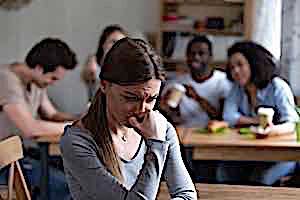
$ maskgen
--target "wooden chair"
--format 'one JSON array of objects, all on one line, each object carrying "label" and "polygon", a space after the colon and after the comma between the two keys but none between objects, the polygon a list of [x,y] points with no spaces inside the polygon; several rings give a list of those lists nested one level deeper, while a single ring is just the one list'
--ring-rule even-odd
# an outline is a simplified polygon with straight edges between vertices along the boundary
[{"label": "wooden chair", "polygon": [[297,96],[295,97],[296,101],[297,102],[295,102],[297,106],[300,106],[300,96]]},{"label": "wooden chair", "polygon": [[[17,200],[31,200],[30,192],[29,191],[27,186],[18,160],[22,159],[23,157],[23,153],[22,144],[21,140],[19,136],[14,136],[0,142],[0,169],[5,168],[3,167],[9,166],[9,173],[8,184],[6,188],[7,192],[8,192],[6,200],[12,200],[14,196],[14,192],[15,192],[15,196]],[[2,199],[0,196],[0,200]],[[2,190],[1,193],[3,192]]]}]

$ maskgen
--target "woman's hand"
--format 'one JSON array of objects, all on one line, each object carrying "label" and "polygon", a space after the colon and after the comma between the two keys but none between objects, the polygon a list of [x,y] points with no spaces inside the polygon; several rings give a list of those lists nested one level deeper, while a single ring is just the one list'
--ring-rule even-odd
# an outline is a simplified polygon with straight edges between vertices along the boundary
[{"label": "woman's hand", "polygon": [[87,60],[86,64],[83,68],[82,72],[81,73],[81,77],[84,82],[88,84],[94,83],[96,81],[97,71],[97,66],[96,57],[94,56],[89,56]]},{"label": "woman's hand", "polygon": [[138,117],[131,117],[129,118],[129,122],[139,134],[140,134],[146,139],[155,139],[159,140],[164,141],[166,140],[166,136],[167,126],[166,119],[157,111],[150,111],[141,119],[136,118]]}]

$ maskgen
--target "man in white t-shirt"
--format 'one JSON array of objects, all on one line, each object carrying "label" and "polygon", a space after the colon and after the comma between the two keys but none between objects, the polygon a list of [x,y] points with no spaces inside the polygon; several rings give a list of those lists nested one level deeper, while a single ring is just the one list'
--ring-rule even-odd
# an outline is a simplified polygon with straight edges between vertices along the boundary
[{"label": "man in white t-shirt", "polygon": [[[168,83],[163,91],[163,96],[161,104],[161,107],[173,122],[188,127],[206,127],[209,120],[217,119],[221,119],[222,115],[222,109],[224,100],[231,88],[231,84],[228,80],[224,72],[216,70],[209,66],[212,59],[212,45],[206,36],[196,36],[188,43],[186,51],[186,60],[190,71],[191,72],[180,77],[175,81]],[[176,108],[170,108],[167,104],[168,94],[174,82],[183,84],[187,90],[186,91],[179,104]]]},{"label": "man in white t-shirt", "polygon": [[[196,36],[188,43],[186,51],[186,61],[191,73],[189,73],[177,78],[175,81],[170,81],[163,90],[160,106],[161,111],[176,125],[179,125],[187,127],[206,127],[210,119],[211,120],[221,120],[224,100],[231,89],[231,84],[227,78],[226,73],[214,69],[209,65],[212,59],[212,45],[206,36]],[[197,182],[216,182],[216,168],[218,165],[218,161],[193,161],[191,152],[189,148],[182,146],[182,156],[193,180]],[[170,92],[175,83],[178,84],[182,84],[186,90],[177,107],[173,108],[169,106],[167,102],[170,98]]]}]

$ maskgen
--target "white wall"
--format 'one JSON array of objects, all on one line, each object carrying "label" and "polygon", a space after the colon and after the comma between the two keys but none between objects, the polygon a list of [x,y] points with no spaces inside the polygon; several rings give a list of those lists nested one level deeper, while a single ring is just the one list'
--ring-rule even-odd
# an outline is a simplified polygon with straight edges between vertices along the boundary
[{"label": "white wall", "polygon": [[[159,23],[158,19],[159,11],[159,1],[153,0],[34,0],[29,6],[17,11],[6,11],[0,10],[0,23],[1,27],[0,36],[0,63],[6,63],[17,60],[22,61],[27,52],[32,46],[35,43],[44,37],[51,36],[59,37],[64,40],[76,51],[80,63],[84,63],[85,59],[87,55],[96,51],[98,38],[100,33],[105,26],[112,23],[118,23],[125,27],[129,32],[135,32],[139,31],[146,32],[153,32],[158,30]],[[79,73],[81,68],[79,66],[75,71],[68,73],[65,79],[49,89],[49,94],[54,100],[58,107],[66,111],[77,113],[81,111],[85,108],[85,103],[87,100],[85,87],[80,81]]]},{"label": "white wall", "polygon": [[16,21],[11,16],[8,12],[0,12],[0,26],[1,24],[0,33],[0,63],[14,61],[15,59],[16,49],[18,49],[17,38],[17,34],[15,34],[15,27]]},{"label": "white wall", "polygon": [[254,6],[253,21],[254,22],[253,27],[253,32],[252,39],[262,45],[270,51],[278,61],[280,59],[281,51],[281,25],[282,21],[281,18],[282,0],[257,0],[253,2]]},{"label": "white wall", "polygon": [[283,70],[283,74],[289,81],[291,85],[295,95],[300,96],[300,86],[299,82],[300,72],[300,42],[300,1],[283,1],[283,24],[282,31],[283,29],[282,40],[282,55],[281,66]]}]

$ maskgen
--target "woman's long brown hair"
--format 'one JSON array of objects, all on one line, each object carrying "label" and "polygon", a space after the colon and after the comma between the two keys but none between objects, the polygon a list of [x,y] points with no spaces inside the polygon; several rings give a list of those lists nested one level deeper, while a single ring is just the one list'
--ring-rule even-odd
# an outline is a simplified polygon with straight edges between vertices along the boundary
[{"label": "woman's long brown hair", "polygon": [[[115,83],[121,85],[127,85],[145,82],[153,78],[164,80],[165,74],[164,70],[163,70],[161,58],[157,55],[152,47],[142,40],[136,39],[124,38],[115,43],[106,56],[101,70],[100,79]],[[121,182],[123,181],[123,178],[120,166],[120,159],[116,152],[108,125],[108,121],[106,113],[106,95],[99,89],[92,102],[87,114],[82,119],[82,124],[90,133],[98,145],[98,156],[105,166],[106,166],[107,170]]]}]

